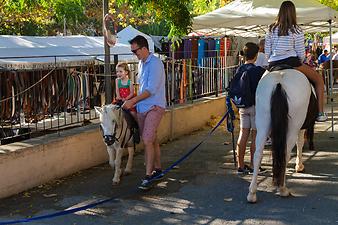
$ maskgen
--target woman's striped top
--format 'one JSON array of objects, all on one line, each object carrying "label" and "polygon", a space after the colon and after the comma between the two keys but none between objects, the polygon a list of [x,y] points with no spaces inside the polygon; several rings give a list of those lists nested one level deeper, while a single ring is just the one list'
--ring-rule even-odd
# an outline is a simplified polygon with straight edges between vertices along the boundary
[{"label": "woman's striped top", "polygon": [[285,59],[289,57],[296,56],[298,56],[301,61],[301,63],[304,59],[305,50],[304,39],[304,33],[300,30],[299,33],[292,33],[290,30],[288,36],[278,36],[278,28],[275,29],[275,30],[266,34],[265,43],[265,52],[267,59],[268,57],[268,62],[272,62]]}]

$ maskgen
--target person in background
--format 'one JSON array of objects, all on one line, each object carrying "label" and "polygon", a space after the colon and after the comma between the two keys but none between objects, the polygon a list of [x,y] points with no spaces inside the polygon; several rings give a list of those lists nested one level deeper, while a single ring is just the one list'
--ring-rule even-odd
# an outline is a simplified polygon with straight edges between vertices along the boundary
[{"label": "person in background", "polygon": [[306,55],[306,56],[304,60],[304,64],[308,65],[309,66],[314,69],[318,66],[317,65],[315,62],[315,59],[311,52],[308,52]]},{"label": "person in background", "polygon": [[330,60],[330,58],[329,53],[327,49],[324,49],[323,53],[318,57],[318,65],[320,65],[325,62],[329,60]]},{"label": "person in background", "polygon": [[334,53],[332,60],[338,60],[338,53],[337,51],[335,55]]},{"label": "person in background", "polygon": [[257,66],[261,66],[263,68],[267,69],[269,64],[268,65],[268,61],[265,54],[265,39],[261,39],[259,42],[259,50],[256,61],[255,60],[255,65]]},{"label": "person in background", "polygon": [[324,83],[321,75],[310,67],[302,63],[304,60],[305,51],[304,38],[304,34],[303,32],[297,23],[296,18],[296,8],[292,1],[285,1],[281,4],[276,21],[269,26],[269,29],[265,39],[266,40],[265,47],[265,53],[268,59],[269,65],[269,69],[277,65],[286,64],[300,71],[314,84],[318,101],[318,107],[319,113],[316,119],[319,122],[323,122],[327,120],[327,116],[324,112],[323,108],[324,96]]},{"label": "person in background", "polygon": [[122,107],[125,109],[129,109],[136,105],[137,110],[137,114],[140,132],[145,148],[146,175],[145,176],[138,188],[144,190],[151,188],[151,181],[155,179],[161,179],[163,175],[161,168],[161,157],[160,146],[157,137],[157,130],[161,120],[165,112],[166,103],[165,92],[165,73],[164,66],[161,60],[150,52],[147,39],[140,35],[138,35],[129,42],[131,46],[131,50],[137,57],[140,61],[138,66],[139,78],[139,86],[138,95],[126,101],[125,102]]},{"label": "person in background", "polygon": [[321,54],[323,50],[322,50],[321,46],[317,46],[315,50],[315,58],[318,59],[318,58]]}]

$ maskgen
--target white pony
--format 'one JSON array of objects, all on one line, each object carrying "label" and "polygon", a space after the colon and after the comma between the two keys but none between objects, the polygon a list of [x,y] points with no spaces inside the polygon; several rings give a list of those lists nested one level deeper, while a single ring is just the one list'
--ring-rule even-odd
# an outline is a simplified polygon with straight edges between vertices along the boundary
[{"label": "white pony", "polygon": [[271,130],[272,144],[273,166],[273,183],[277,186],[277,190],[281,196],[289,196],[290,193],[285,183],[285,178],[286,166],[289,161],[292,148],[295,146],[297,139],[300,139],[297,148],[296,170],[302,170],[303,168],[301,161],[301,152],[304,141],[304,130],[300,131],[307,115],[311,92],[311,86],[305,75],[296,70],[290,69],[283,69],[285,70],[276,71],[264,74],[258,85],[256,93],[256,125],[257,129],[256,144],[256,151],[254,157],[254,172],[247,197],[247,201],[253,203],[257,201],[256,193],[257,189],[257,179],[259,168],[262,158],[264,145],[268,135]]},{"label": "white pony", "polygon": [[107,147],[107,151],[109,155],[109,164],[115,171],[113,179],[113,185],[117,185],[120,181],[120,177],[122,172],[121,167],[121,162],[124,151],[127,147],[129,154],[127,164],[123,174],[130,174],[132,171],[132,167],[134,151],[133,144],[134,146],[134,139],[133,134],[129,125],[128,124],[123,111],[120,106],[111,104],[109,105],[105,105],[101,107],[95,107],[96,112],[100,115],[100,127],[104,141]]}]

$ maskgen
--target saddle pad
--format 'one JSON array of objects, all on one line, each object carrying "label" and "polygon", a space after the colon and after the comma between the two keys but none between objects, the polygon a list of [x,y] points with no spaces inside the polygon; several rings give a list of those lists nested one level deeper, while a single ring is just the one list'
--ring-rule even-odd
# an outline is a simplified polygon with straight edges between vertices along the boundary
[{"label": "saddle pad", "polygon": [[282,70],[287,69],[295,69],[291,66],[286,64],[279,64],[281,65],[277,65],[270,68],[270,72]]}]

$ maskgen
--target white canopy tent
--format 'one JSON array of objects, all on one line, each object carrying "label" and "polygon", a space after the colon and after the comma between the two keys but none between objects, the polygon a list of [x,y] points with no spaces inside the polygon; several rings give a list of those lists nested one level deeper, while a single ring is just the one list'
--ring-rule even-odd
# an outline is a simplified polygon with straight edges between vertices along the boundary
[{"label": "white canopy tent", "polygon": [[[332,44],[338,44],[338,32],[336,32],[336,33],[332,35]],[[330,43],[330,36],[326,36],[328,37],[324,37],[323,40],[323,45],[326,46],[324,45],[329,45]]]},{"label": "white canopy tent", "polygon": [[117,33],[118,43],[129,45],[129,43],[128,41],[138,35],[141,35],[147,39],[149,46],[149,50],[152,52],[154,52],[154,42],[150,36],[143,33],[136,29],[130,25],[128,26],[119,32]]},{"label": "white canopy tent", "polygon": [[[235,0],[227,5],[204,15],[198,16],[193,19],[193,31],[197,32],[201,32],[207,35],[223,35],[246,36],[264,36],[267,26],[274,21],[278,13],[282,1],[272,0]],[[297,15],[297,21],[302,27],[305,32],[329,32],[329,20],[335,20],[338,16],[338,12],[322,4],[315,0],[293,0],[296,7]],[[335,30],[338,30],[338,24],[334,21],[331,27]]]},{"label": "white canopy tent", "polygon": [[[94,63],[96,60],[103,61],[104,57],[104,50],[103,37],[81,36],[83,35],[69,36],[50,36],[46,37],[30,36],[22,36],[0,35],[0,68],[17,69],[40,69],[53,67],[56,63],[57,66],[78,66],[92,62]],[[132,54],[130,48],[128,41],[137,35],[142,35],[147,38],[151,50],[153,51],[154,47],[154,43],[149,36],[129,26],[117,34],[118,38],[115,46],[110,48],[110,52],[113,60],[113,55],[118,53],[120,61],[138,61],[137,57]]]}]

